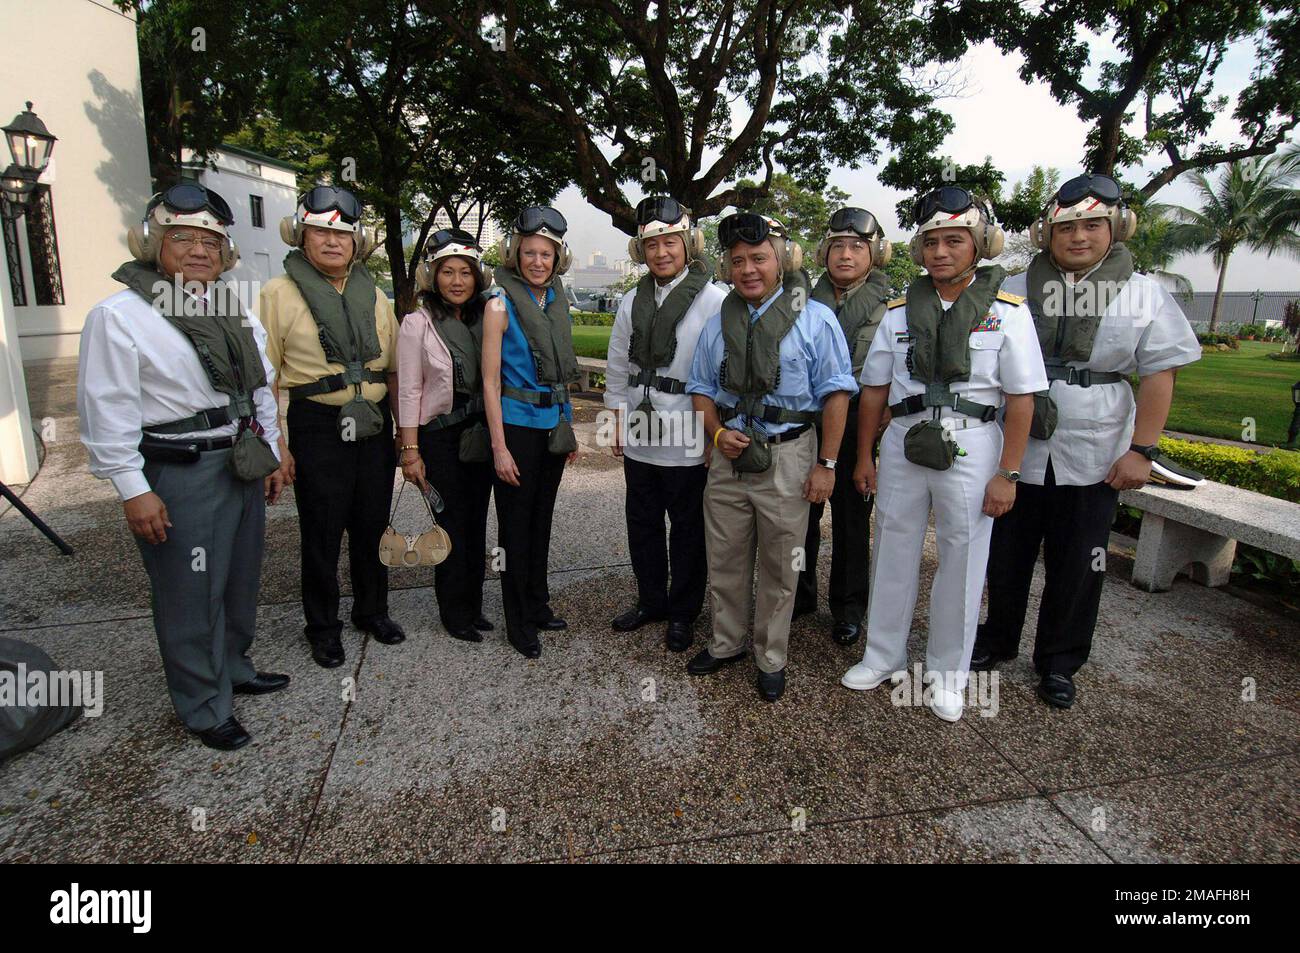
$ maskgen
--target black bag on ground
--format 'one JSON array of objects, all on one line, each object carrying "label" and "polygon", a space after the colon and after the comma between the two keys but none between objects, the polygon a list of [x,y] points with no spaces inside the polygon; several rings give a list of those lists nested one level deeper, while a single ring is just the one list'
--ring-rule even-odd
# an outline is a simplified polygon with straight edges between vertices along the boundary
[{"label": "black bag on ground", "polygon": [[[21,677],[25,680],[34,672],[49,674],[57,671],[55,664],[45,652],[28,643],[0,636],[0,761],[31,748],[75,721],[84,712],[81,705],[53,705],[48,695],[40,705],[18,704],[17,685],[22,665]],[[11,691],[15,692],[13,699],[5,698]],[[47,679],[47,685],[53,683],[53,679]]]}]

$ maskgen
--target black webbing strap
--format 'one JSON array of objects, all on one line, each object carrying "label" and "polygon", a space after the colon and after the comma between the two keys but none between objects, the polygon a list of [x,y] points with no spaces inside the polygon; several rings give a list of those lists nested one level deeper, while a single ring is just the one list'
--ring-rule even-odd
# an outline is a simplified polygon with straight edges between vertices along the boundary
[{"label": "black webbing strap", "polygon": [[353,375],[346,372],[323,377],[314,382],[289,388],[290,401],[336,392],[362,382],[385,383],[387,379],[387,372],[367,369],[362,369],[359,374]]},{"label": "black webbing strap", "polygon": [[742,415],[757,419],[769,424],[810,424],[816,421],[817,412],[791,410],[767,404],[761,404],[761,412],[756,408],[718,405],[720,420],[725,421]]},{"label": "black webbing strap", "polygon": [[527,390],[504,384],[502,388],[502,396],[541,408],[547,408],[564,404],[570,402],[567,385],[552,385],[549,390],[541,391]]},{"label": "black webbing strap", "polygon": [[932,407],[949,406],[956,412],[988,422],[995,419],[998,408],[969,400],[954,393],[941,385],[930,385],[925,395],[913,395],[893,404],[889,408],[893,417],[901,417],[920,412]]},{"label": "black webbing strap", "polygon": [[434,431],[440,430],[458,424],[472,416],[483,413],[484,409],[484,402],[482,396],[476,396],[460,407],[449,412],[432,418],[428,423],[422,425],[423,429]]},{"label": "black webbing strap", "polygon": [[1055,364],[1049,363],[1045,365],[1049,381],[1064,380],[1067,384],[1080,386],[1086,388],[1096,384],[1113,383],[1126,380],[1126,376],[1117,372],[1093,372],[1086,368],[1080,368],[1067,364]]},{"label": "black webbing strap", "polygon": [[653,369],[644,369],[635,375],[629,375],[628,382],[629,387],[639,386],[644,387],[648,386],[656,389],[663,393],[676,394],[685,394],[686,382],[673,378],[655,375]]},{"label": "black webbing strap", "polygon": [[192,416],[166,423],[145,425],[142,429],[147,432],[162,434],[176,434],[198,432],[218,428],[239,419],[231,415],[231,405],[209,408],[198,412]]}]

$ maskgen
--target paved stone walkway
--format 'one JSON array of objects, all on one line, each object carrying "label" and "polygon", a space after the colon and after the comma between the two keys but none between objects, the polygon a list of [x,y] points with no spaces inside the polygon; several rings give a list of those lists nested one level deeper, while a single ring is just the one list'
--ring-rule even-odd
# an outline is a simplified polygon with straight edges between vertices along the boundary
[{"label": "paved stone walkway", "polygon": [[[825,612],[795,625],[786,698],[773,707],[757,699],[747,663],[706,679],[689,678],[655,631],[618,635],[606,623],[635,597],[622,521],[622,476],[610,458],[586,452],[564,477],[551,560],[554,607],[572,626],[545,638],[542,658],[527,662],[506,646],[500,627],[481,646],[452,641],[438,626],[429,571],[394,571],[392,612],[411,636],[402,646],[383,646],[346,629],[347,664],[330,672],[313,666],[300,633],[296,512],[290,501],[272,508],[256,658],[262,669],[292,673],[290,691],[236,702],[255,743],[234,755],[209,751],[181,731],[167,701],[148,610],[145,576],[109,485],[89,478],[76,432],[73,368],[62,366],[31,374],[33,415],[54,417],[56,432],[45,466],[24,496],[77,550],[64,558],[13,511],[0,518],[0,633],[36,642],[64,668],[103,670],[107,699],[102,717],[83,719],[37,748],[0,765],[0,861],[588,860],[611,861],[1300,861],[1296,778],[1300,749],[1300,625],[1230,596],[1180,579],[1169,594],[1145,595],[1127,584],[1128,561],[1113,554],[1093,661],[1079,676],[1079,702],[1071,713],[1052,712],[1036,700],[1027,651],[1002,674],[996,715],[944,724],[923,707],[895,707],[885,689],[860,696],[836,684],[862,651],[833,645]],[[921,658],[934,549],[927,550],[911,656]],[[487,584],[488,617],[501,622],[499,583]]]}]

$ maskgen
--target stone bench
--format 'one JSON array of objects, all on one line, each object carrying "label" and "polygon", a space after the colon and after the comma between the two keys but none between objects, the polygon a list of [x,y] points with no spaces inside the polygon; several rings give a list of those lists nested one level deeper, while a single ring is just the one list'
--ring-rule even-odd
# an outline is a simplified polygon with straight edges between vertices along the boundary
[{"label": "stone bench", "polygon": [[604,375],[607,371],[607,360],[587,357],[578,356],[578,365],[581,375],[579,379],[580,390],[586,392],[591,390],[591,374],[596,373]]},{"label": "stone bench", "polygon": [[1154,485],[1120,493],[1120,503],[1138,508],[1144,512],[1132,576],[1132,585],[1150,592],[1169,591],[1176,575],[1185,570],[1193,580],[1212,588],[1228,583],[1238,541],[1280,555],[1300,559],[1300,504],[1207,480],[1203,485],[1189,491]]}]

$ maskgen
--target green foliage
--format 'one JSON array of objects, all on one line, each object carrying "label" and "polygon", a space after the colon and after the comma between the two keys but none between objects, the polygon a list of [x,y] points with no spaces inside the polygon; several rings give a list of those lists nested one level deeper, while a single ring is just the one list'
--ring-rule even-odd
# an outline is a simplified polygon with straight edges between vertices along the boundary
[{"label": "green foliage", "polygon": [[1240,341],[1239,350],[1205,350],[1198,361],[1179,369],[1171,408],[1166,426],[1170,430],[1243,441],[1243,432],[1250,421],[1255,423],[1254,442],[1266,446],[1284,443],[1293,408],[1289,389],[1296,379],[1294,367],[1270,360],[1269,355],[1279,350],[1278,345]]},{"label": "green foliage", "polygon": [[895,242],[892,246],[892,253],[890,261],[885,267],[885,271],[889,278],[891,288],[896,295],[902,295],[913,280],[920,276],[922,269],[911,258],[908,242]]},{"label": "green foliage", "polygon": [[848,201],[848,194],[833,186],[821,188],[796,180],[794,176],[784,172],[774,174],[766,195],[759,195],[758,184],[746,179],[735,184],[741,194],[756,194],[751,204],[741,207],[753,212],[775,218],[787,227],[791,235],[803,248],[806,260],[811,264],[812,256],[824,233],[832,213]]},{"label": "green foliage", "polygon": [[1216,346],[1220,344],[1225,344],[1234,350],[1238,350],[1240,346],[1239,338],[1233,334],[1211,333],[1197,333],[1197,341],[1204,346],[1207,345]]},{"label": "green foliage", "polygon": [[1160,450],[1175,462],[1190,467],[1212,480],[1293,502],[1300,502],[1300,452],[1278,449],[1262,452],[1239,447],[1163,438],[1159,442]]},{"label": "green foliage", "polygon": [[571,314],[574,325],[579,326],[610,327],[614,324],[615,315],[610,312],[586,312],[572,309]]}]

